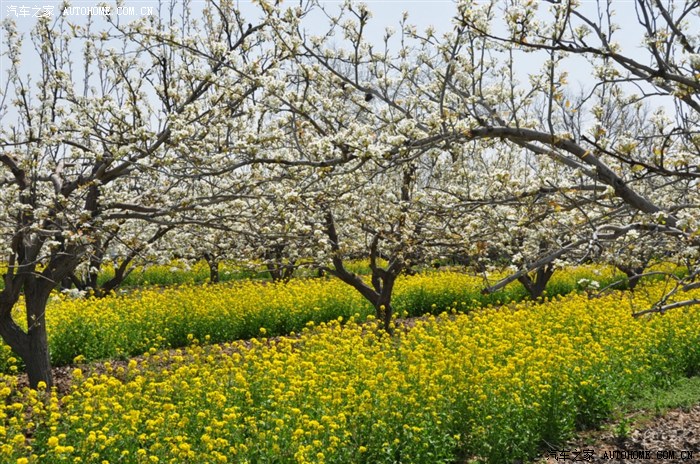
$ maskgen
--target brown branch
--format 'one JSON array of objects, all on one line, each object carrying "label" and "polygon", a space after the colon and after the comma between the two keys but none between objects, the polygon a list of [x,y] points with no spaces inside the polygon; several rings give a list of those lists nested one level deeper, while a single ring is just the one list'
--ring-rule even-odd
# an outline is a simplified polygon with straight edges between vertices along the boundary
[{"label": "brown branch", "polygon": [[700,299],[692,299],[660,306],[655,306],[649,309],[633,313],[632,316],[634,317],[638,317],[649,314],[656,313],[662,314],[672,309],[700,304]]}]

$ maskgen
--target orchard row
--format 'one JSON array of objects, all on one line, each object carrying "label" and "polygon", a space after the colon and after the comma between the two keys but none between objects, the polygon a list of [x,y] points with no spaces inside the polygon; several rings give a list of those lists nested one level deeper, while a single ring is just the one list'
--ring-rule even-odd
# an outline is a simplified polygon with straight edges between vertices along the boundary
[{"label": "orchard row", "polygon": [[[119,296],[112,295],[101,298],[75,298],[57,294],[48,305],[47,321],[52,362],[61,365],[85,361],[140,355],[152,348],[182,347],[189,343],[188,335],[212,342],[227,342],[259,336],[262,327],[270,337],[301,330],[308,322],[326,322],[342,317],[346,319],[356,314],[362,319],[373,313],[372,307],[353,289],[336,279],[296,279],[286,283],[244,281],[235,283],[203,286],[191,284],[169,288],[146,288]],[[490,295],[482,295],[483,278],[452,272],[435,272],[403,277],[397,282],[396,307],[401,315],[418,316],[428,313],[436,314],[453,308],[459,311],[466,311],[483,306],[521,300],[526,294],[518,284],[509,286],[505,291]],[[600,281],[604,285],[622,277],[611,268],[582,267],[562,271],[554,277],[549,287],[550,294],[561,294],[587,288],[587,281]],[[6,344],[0,344],[0,371],[16,370],[18,361]]]},{"label": "orchard row", "polygon": [[[441,9],[443,27],[417,27],[408,13],[385,25],[362,3],[293,2],[209,0],[164,4],[156,16],[81,19],[73,15],[2,21],[0,61],[7,63],[0,92],[0,259],[7,267],[0,296],[0,336],[24,362],[32,385],[51,382],[46,306],[55,287],[105,295],[120,287],[137,266],[158,262],[206,259],[215,282],[221,260],[261,262],[275,279],[284,280],[301,264],[344,281],[367,300],[386,330],[390,330],[397,277],[420,268],[452,260],[480,272],[505,268],[537,299],[555,270],[569,264],[602,263],[616,266],[631,277],[630,284],[656,260],[671,261],[689,270],[678,288],[689,288],[700,274],[699,166],[700,62],[696,24],[700,6],[650,0],[614,3],[458,0]],[[347,265],[354,259],[368,260],[372,279],[362,280]],[[27,331],[12,316],[22,297]],[[663,312],[669,308],[662,297],[645,309]],[[109,264],[112,278],[100,281],[100,270]],[[619,37],[638,37],[639,44],[625,44]],[[614,18],[636,18],[619,27]],[[506,285],[506,280],[491,285],[489,292]]]}]

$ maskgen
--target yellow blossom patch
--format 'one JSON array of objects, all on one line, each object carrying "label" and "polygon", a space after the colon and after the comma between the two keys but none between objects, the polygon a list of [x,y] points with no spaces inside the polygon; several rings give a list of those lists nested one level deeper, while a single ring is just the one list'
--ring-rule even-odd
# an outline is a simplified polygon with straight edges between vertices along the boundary
[{"label": "yellow blossom patch", "polygon": [[700,314],[698,307],[688,307],[659,316],[633,319],[631,312],[648,307],[662,291],[662,285],[648,285],[631,294],[617,293],[596,300],[579,293],[541,304],[521,303],[459,315],[430,316],[390,337],[371,323],[358,324],[354,320],[321,322],[303,330],[299,337],[202,346],[195,336],[187,348],[156,353],[121,370],[111,366],[90,375],[74,375],[70,393],[60,398],[53,391],[18,390],[13,376],[0,379],[0,391],[11,390],[0,405],[0,425],[7,444],[0,447],[0,462],[56,462],[81,460],[85,462],[373,462],[454,462],[458,455],[478,456],[490,462],[507,462],[534,456],[540,443],[559,443],[577,428],[592,425],[608,415],[617,401],[645,386],[660,384],[700,369],[700,328],[695,322]]}]

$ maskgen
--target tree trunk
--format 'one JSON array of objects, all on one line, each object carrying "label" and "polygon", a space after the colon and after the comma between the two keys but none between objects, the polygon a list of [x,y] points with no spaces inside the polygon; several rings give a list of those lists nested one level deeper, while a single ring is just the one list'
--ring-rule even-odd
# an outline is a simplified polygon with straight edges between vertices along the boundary
[{"label": "tree trunk", "polygon": [[271,279],[274,282],[278,282],[282,281],[282,274],[278,266],[277,266],[271,261],[267,261],[266,264],[267,269]]},{"label": "tree trunk", "polygon": [[27,333],[29,350],[23,358],[27,371],[30,386],[35,389],[40,381],[44,381],[48,387],[52,386],[53,382],[46,326],[46,309],[51,289],[50,284],[40,281],[41,277],[34,279],[30,279],[25,287],[25,297],[28,329]]},{"label": "tree trunk", "polygon": [[0,320],[0,335],[13,350],[24,362],[28,376],[30,388],[37,388],[40,381],[44,382],[48,388],[53,385],[53,381],[47,337],[45,312],[51,288],[50,284],[36,281],[42,278],[32,277],[24,285],[28,332],[24,332],[14,321],[11,316],[11,310],[7,311],[3,308]]},{"label": "tree trunk", "polygon": [[30,387],[37,389],[39,382],[43,381],[47,387],[53,386],[53,378],[47,337],[45,325],[33,329],[29,336],[29,349],[26,355],[22,357],[26,367]]},{"label": "tree trunk", "polygon": [[393,332],[391,325],[392,318],[393,314],[393,308],[389,302],[379,304],[375,305],[376,315],[377,319],[382,323],[384,329],[387,333],[392,334]]},{"label": "tree trunk", "polygon": [[289,260],[289,262],[285,265],[283,267],[282,277],[284,282],[288,282],[294,277],[294,273],[296,269],[295,264],[296,260]]},{"label": "tree trunk", "polygon": [[62,291],[71,289],[73,285],[73,281],[70,276],[68,276],[61,280],[60,289]]},{"label": "tree trunk", "polygon": [[552,266],[546,265],[537,269],[534,280],[527,274],[521,275],[518,280],[528,292],[532,300],[537,299],[542,295],[546,287],[554,272],[554,267]]},{"label": "tree trunk", "polygon": [[209,267],[210,269],[210,282],[213,283],[220,283],[219,264],[220,263],[216,262],[214,263],[210,263]]},{"label": "tree trunk", "polygon": [[329,273],[337,277],[354,288],[367,300],[372,304],[375,309],[377,319],[382,323],[383,327],[387,332],[391,333],[391,322],[393,314],[393,310],[391,303],[393,288],[396,277],[395,275],[386,275],[381,278],[374,274],[372,278],[374,288],[368,286],[363,280],[353,273],[348,272],[344,267],[340,266],[335,269],[328,269]]},{"label": "tree trunk", "polygon": [[387,272],[382,272],[382,277],[380,278],[374,273],[372,279],[375,290],[376,298],[374,304],[378,320],[382,322],[384,330],[391,334],[393,331],[391,327],[391,323],[393,314],[393,309],[391,302],[394,284],[397,276]]},{"label": "tree trunk", "polygon": [[642,274],[646,268],[646,265],[641,266],[633,268],[622,265],[618,265],[617,268],[623,272],[627,276],[628,280],[627,282],[629,290],[634,290],[636,286],[639,282]]},{"label": "tree trunk", "polygon": [[204,257],[208,265],[210,274],[210,283],[216,283],[220,282],[219,264],[219,260],[211,254],[207,253]]},{"label": "tree trunk", "polygon": [[388,333],[392,334],[391,322],[393,311],[391,301],[394,284],[397,277],[403,269],[403,261],[395,258],[389,259],[389,265],[385,270],[377,265],[379,235],[375,235],[370,246],[370,267],[372,271],[371,281],[372,286],[367,285],[359,276],[345,268],[343,260],[339,255],[339,240],[332,213],[329,210],[326,214],[326,231],[331,243],[332,250],[336,253],[332,258],[333,268],[323,268],[331,274],[337,277],[354,288],[374,306],[377,318],[382,323],[384,328]]},{"label": "tree trunk", "polygon": [[638,283],[639,283],[640,277],[636,273],[633,275],[628,275],[628,289],[630,290],[634,290]]}]

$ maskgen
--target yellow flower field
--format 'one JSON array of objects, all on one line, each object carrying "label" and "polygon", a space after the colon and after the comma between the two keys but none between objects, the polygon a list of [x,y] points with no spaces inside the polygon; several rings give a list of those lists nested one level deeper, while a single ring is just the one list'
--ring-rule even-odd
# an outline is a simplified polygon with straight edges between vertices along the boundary
[{"label": "yellow flower field", "polygon": [[193,336],[188,348],[166,352],[151,351],[144,359],[119,366],[105,365],[104,372],[87,375],[75,368],[72,392],[60,399],[55,392],[17,390],[14,376],[0,379],[0,462],[263,463],[374,463],[393,462],[416,463],[456,462],[458,456],[505,462],[533,456],[542,442],[556,443],[579,427],[594,424],[607,415],[618,400],[646,385],[663,384],[678,376],[696,372],[700,365],[698,307],[689,307],[651,318],[632,319],[630,311],[648,306],[662,286],[645,286],[633,296],[619,292],[597,300],[578,293],[542,304],[519,303],[498,309],[477,310],[468,315],[451,314],[423,319],[390,337],[371,325],[352,322],[311,324],[298,336],[209,346],[202,346]]},{"label": "yellow flower field", "polygon": [[[152,348],[187,346],[187,334],[202,339],[208,335],[212,342],[222,342],[258,336],[261,327],[270,335],[278,335],[300,330],[308,322],[330,321],[339,317],[348,318],[356,313],[364,317],[372,313],[370,306],[355,290],[335,279],[297,279],[285,284],[245,281],[227,285],[188,285],[165,288],[148,288],[123,295],[97,299],[75,299],[56,295],[49,304],[47,315],[51,357],[55,365],[67,365],[75,360],[93,360],[138,355]],[[436,314],[453,307],[461,310],[522,298],[525,294],[518,284],[511,285],[505,292],[486,296],[479,294],[484,284],[482,278],[453,272],[437,272],[400,278],[395,292],[394,305],[398,312],[414,316],[430,312]],[[616,276],[609,270],[584,267],[561,272],[553,278],[552,290],[564,293],[577,288],[576,283],[582,276],[611,280]],[[12,371],[15,360],[7,346],[0,342],[0,371]],[[16,318],[22,324],[21,307]]]}]

